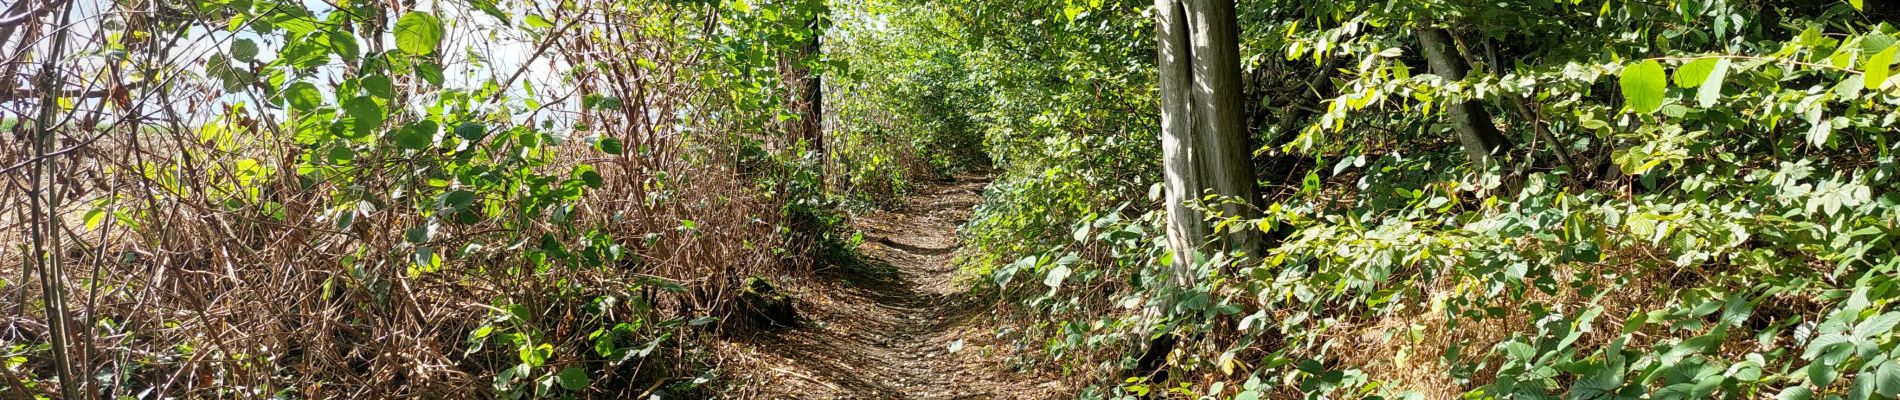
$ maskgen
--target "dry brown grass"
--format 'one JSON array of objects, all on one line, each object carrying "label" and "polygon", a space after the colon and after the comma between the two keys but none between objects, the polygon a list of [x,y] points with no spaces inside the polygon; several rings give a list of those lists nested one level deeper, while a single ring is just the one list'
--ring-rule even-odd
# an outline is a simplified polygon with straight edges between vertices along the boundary
[{"label": "dry brown grass", "polygon": [[[1670,306],[1670,302],[1681,295],[1677,290],[1717,282],[1706,270],[1675,270],[1643,265],[1639,260],[1652,260],[1663,250],[1651,248],[1627,248],[1607,253],[1603,262],[1569,264],[1556,267],[1551,275],[1558,278],[1558,292],[1553,295],[1531,290],[1524,298],[1494,305],[1505,311],[1502,316],[1473,321],[1465,318],[1453,330],[1440,303],[1448,298],[1469,296],[1466,288],[1478,282],[1468,277],[1446,277],[1435,280],[1424,289],[1424,301],[1412,303],[1396,311],[1375,318],[1345,323],[1325,333],[1322,337],[1341,345],[1333,347],[1338,362],[1361,369],[1373,379],[1385,381],[1385,387],[1397,392],[1414,391],[1430,399],[1457,399],[1476,387],[1458,383],[1450,374],[1453,364],[1474,365],[1498,357],[1494,347],[1514,336],[1535,333],[1535,315],[1523,304],[1539,304],[1573,316],[1595,306],[1604,310],[1573,346],[1582,357],[1604,349],[1622,334],[1621,329],[1631,316]],[[1747,335],[1735,335],[1723,343],[1717,355],[1727,359],[1740,359],[1749,352],[1767,352],[1793,339],[1779,336],[1776,344],[1762,345]],[[1639,349],[1655,345],[1657,340],[1681,336],[1653,323],[1631,335],[1624,348]],[[1480,370],[1471,379],[1476,382],[1491,382],[1496,372],[1494,366]],[[1609,292],[1594,300],[1577,289],[1590,284]],[[1465,349],[1456,360],[1447,360],[1447,350],[1457,344]],[[1813,308],[1813,304],[1776,304],[1772,301],[1762,309],[1781,307]]]}]

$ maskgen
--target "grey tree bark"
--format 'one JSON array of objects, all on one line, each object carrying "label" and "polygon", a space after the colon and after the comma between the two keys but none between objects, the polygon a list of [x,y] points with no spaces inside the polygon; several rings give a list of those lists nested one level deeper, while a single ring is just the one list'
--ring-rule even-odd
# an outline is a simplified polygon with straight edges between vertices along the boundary
[{"label": "grey tree bark", "polygon": [[1177,283],[1193,284],[1190,268],[1195,255],[1203,250],[1230,251],[1252,254],[1260,249],[1261,233],[1243,226],[1208,241],[1212,233],[1204,214],[1196,209],[1204,195],[1213,195],[1221,200],[1205,205],[1205,209],[1219,211],[1222,217],[1258,218],[1258,210],[1251,205],[1257,196],[1242,106],[1237,22],[1233,0],[1157,0],[1156,8],[1164,174],[1167,206],[1169,243],[1175,254],[1174,270]]},{"label": "grey tree bark", "polygon": [[[1482,168],[1488,165],[1491,156],[1510,148],[1512,143],[1500,133],[1482,102],[1474,99],[1451,105],[1448,110],[1454,130],[1470,161]],[[1420,43],[1432,73],[1449,80],[1463,80],[1471,69],[1454,43],[1449,32],[1440,28],[1423,28],[1418,33]]]},{"label": "grey tree bark", "polygon": [[1192,81],[1189,69],[1192,64],[1185,11],[1178,0],[1157,0],[1158,72],[1165,198],[1168,223],[1167,230],[1170,247],[1176,255],[1173,264],[1176,284],[1192,284],[1193,278],[1188,269],[1199,243],[1208,233],[1201,213],[1189,203],[1198,197],[1201,189],[1193,151],[1195,147],[1190,102]]}]

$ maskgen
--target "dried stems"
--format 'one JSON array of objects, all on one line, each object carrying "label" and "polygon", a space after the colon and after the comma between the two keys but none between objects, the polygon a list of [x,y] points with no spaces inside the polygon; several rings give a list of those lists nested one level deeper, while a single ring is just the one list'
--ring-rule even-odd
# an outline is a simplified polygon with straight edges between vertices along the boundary
[{"label": "dried stems", "polygon": [[[470,342],[470,332],[497,320],[497,308],[517,304],[534,315],[510,326],[560,349],[549,365],[595,367],[597,382],[626,382],[628,396],[664,383],[666,374],[699,361],[683,348],[701,329],[659,321],[726,315],[735,289],[746,277],[782,274],[805,262],[798,252],[778,253],[781,199],[765,195],[742,172],[734,149],[747,139],[776,137],[721,114],[730,101],[698,80],[717,59],[691,41],[712,34],[716,13],[689,4],[582,2],[547,11],[559,28],[535,41],[517,31],[504,38],[533,44],[535,55],[515,65],[488,65],[511,86],[521,79],[542,88],[535,108],[498,91],[499,110],[490,130],[539,129],[538,122],[582,129],[551,134],[624,140],[626,153],[604,156],[580,139],[545,148],[545,164],[531,166],[537,176],[562,176],[580,163],[594,163],[605,182],[573,202],[563,223],[525,216],[487,218],[465,225],[441,225],[439,234],[419,244],[408,239],[406,229],[430,225],[430,210],[401,203],[432,179],[414,171],[449,161],[445,156],[372,147],[355,154],[347,174],[311,174],[303,167],[331,151],[296,138],[297,111],[285,110],[261,81],[227,92],[220,81],[193,73],[209,55],[225,53],[233,38],[213,15],[178,16],[161,1],[106,5],[31,2],[64,8],[60,14],[5,12],[0,18],[28,18],[0,30],[0,94],[33,93],[37,98],[0,97],[0,120],[23,120],[12,134],[33,146],[0,146],[1,228],[26,244],[0,251],[2,276],[39,279],[0,286],[0,343],[50,344],[45,349],[0,347],[0,357],[23,354],[29,361],[17,369],[0,365],[0,398],[44,396],[75,398],[131,396],[146,391],[174,397],[479,397],[493,387],[497,374],[516,365],[517,351],[494,340]],[[626,247],[626,255],[607,267],[537,269],[521,250],[551,236],[567,244],[591,229]],[[588,334],[636,319],[650,322],[661,349],[620,369],[605,369]],[[444,92],[405,78],[395,83],[407,102],[431,101]],[[106,35],[137,30],[155,36],[126,38],[125,51],[100,61]],[[439,265],[420,270],[412,257],[424,245],[444,254]],[[592,95],[619,98],[615,107],[583,108],[567,100]],[[522,207],[520,192],[508,190],[488,199],[504,209]],[[391,119],[413,120],[425,113],[419,107],[393,112]],[[560,66],[559,76],[529,66],[541,61]],[[461,14],[461,22],[486,17],[461,9]],[[383,48],[379,34],[365,47]],[[457,31],[463,39],[487,32]]]}]

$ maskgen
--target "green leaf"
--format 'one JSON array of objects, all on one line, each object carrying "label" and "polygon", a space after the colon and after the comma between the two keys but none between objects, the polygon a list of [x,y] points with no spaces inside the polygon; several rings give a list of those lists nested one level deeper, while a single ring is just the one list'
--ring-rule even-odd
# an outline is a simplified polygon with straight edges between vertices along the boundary
[{"label": "green leaf", "polygon": [[1831,120],[1824,118],[1819,118],[1814,121],[1806,136],[1809,143],[1817,147],[1826,146],[1830,138],[1833,127]]},{"label": "green leaf", "polygon": [[477,9],[482,11],[487,14],[496,18],[505,24],[509,24],[509,18],[503,11],[498,8],[494,1],[490,0],[466,0],[466,2]]},{"label": "green leaf", "polygon": [[1863,321],[1854,328],[1854,334],[1864,340],[1872,339],[1880,335],[1893,333],[1896,325],[1900,325],[1900,312],[1890,312],[1881,314]]},{"label": "green leaf", "polygon": [[1876,377],[1876,388],[1875,392],[1883,398],[1893,398],[1900,397],[1900,365],[1896,365],[1893,361],[1881,364],[1874,373]]},{"label": "green leaf", "polygon": [[1687,400],[1700,398],[1694,394],[1695,385],[1690,383],[1680,383],[1669,385],[1654,393],[1651,398],[1655,400]]},{"label": "green leaf", "polygon": [[347,146],[340,145],[329,148],[328,156],[329,161],[334,165],[346,165],[355,159],[354,150]]},{"label": "green leaf", "polygon": [[1803,359],[1813,360],[1824,355],[1834,352],[1841,348],[1851,348],[1852,338],[1841,334],[1825,334],[1810,341],[1802,356]]},{"label": "green leaf", "polygon": [[321,42],[326,44],[329,49],[345,61],[356,61],[360,56],[360,47],[355,37],[345,32],[333,32],[327,34]]},{"label": "green leaf", "polygon": [[568,367],[557,373],[556,377],[559,384],[562,388],[571,391],[579,391],[586,388],[590,382],[587,372],[583,368],[577,367]]},{"label": "green leaf", "polygon": [[1834,90],[1836,94],[1845,98],[1859,98],[1865,88],[1865,75],[1851,75],[1841,81],[1835,86]]},{"label": "green leaf", "polygon": [[1897,47],[1890,46],[1865,60],[1863,67],[1866,85],[1877,90],[1886,89],[1891,66]]},{"label": "green leaf", "polygon": [[1730,69],[1731,63],[1729,59],[1724,58],[1718,60],[1708,75],[1699,86],[1697,97],[1699,106],[1706,108],[1714,105],[1720,97],[1726,76]]},{"label": "green leaf", "polygon": [[1053,289],[1059,289],[1068,276],[1070,275],[1071,271],[1067,266],[1061,265],[1056,265],[1049,270],[1046,275],[1043,283]]},{"label": "green leaf", "polygon": [[1534,357],[1536,349],[1529,345],[1521,342],[1511,341],[1502,346],[1508,356],[1514,360],[1527,361]]},{"label": "green leaf", "polygon": [[1831,365],[1817,362],[1809,365],[1807,368],[1809,382],[1821,387],[1825,387],[1831,384],[1839,377],[1839,372]]},{"label": "green leaf", "polygon": [[1846,400],[1868,400],[1875,390],[1876,381],[1874,381],[1875,377],[1871,374],[1865,373],[1861,373],[1852,381]]},{"label": "green leaf", "polygon": [[1863,36],[1859,43],[1861,48],[1864,53],[1876,53],[1896,43],[1896,38],[1881,32],[1876,31]]},{"label": "green leaf", "polygon": [[1626,335],[1633,333],[1641,329],[1646,325],[1648,314],[1638,310],[1626,319],[1620,332]]},{"label": "green leaf", "polygon": [[231,48],[232,57],[241,62],[250,62],[254,61],[259,52],[259,48],[255,41],[248,39],[238,39],[232,43]]},{"label": "green leaf", "polygon": [[95,229],[102,224],[107,213],[105,209],[94,209],[89,211],[88,211],[84,218],[84,225],[89,229]]},{"label": "green leaf", "polygon": [[360,79],[360,83],[364,90],[372,95],[386,99],[394,99],[394,90],[392,82],[387,76],[379,75],[370,75]]},{"label": "green leaf", "polygon": [[343,106],[345,113],[350,117],[354,119],[353,126],[356,136],[352,137],[359,137],[380,127],[384,121],[386,116],[383,107],[372,98],[367,96],[359,96],[346,101]]},{"label": "green leaf", "polygon": [[1646,60],[1628,66],[1623,70],[1620,80],[1621,91],[1629,108],[1639,113],[1647,114],[1652,113],[1661,108],[1668,80],[1663,68],[1660,64],[1653,60]]},{"label": "green leaf", "polygon": [[442,68],[438,65],[431,62],[419,62],[415,67],[415,75],[432,85],[439,87],[444,83],[444,77]]},{"label": "green leaf", "polygon": [[298,82],[291,85],[285,90],[284,96],[287,102],[292,108],[300,110],[310,110],[321,106],[323,102],[323,97],[321,93],[314,84],[307,82]]},{"label": "green leaf", "polygon": [[1799,43],[1806,46],[1815,46],[1820,44],[1824,38],[1820,25],[1811,24],[1805,29],[1799,37]]},{"label": "green leaf", "polygon": [[1807,400],[1813,398],[1813,391],[1803,386],[1795,386],[1784,389],[1773,397],[1777,400]]},{"label": "green leaf", "polygon": [[531,367],[537,367],[544,364],[547,359],[552,355],[553,349],[550,344],[541,344],[533,347],[525,346],[520,347],[518,351],[518,358],[525,364]]},{"label": "green leaf", "polygon": [[459,212],[468,208],[476,201],[477,196],[474,192],[466,190],[458,190],[443,195],[438,198],[438,207],[453,212]]},{"label": "green leaf", "polygon": [[462,139],[470,142],[479,141],[487,135],[486,127],[483,124],[471,122],[464,122],[455,129],[455,134]]},{"label": "green leaf", "polygon": [[438,125],[434,121],[424,120],[404,127],[389,134],[391,140],[401,148],[412,150],[423,150],[433,144],[435,134],[438,129]]},{"label": "green leaf", "polygon": [[444,28],[441,21],[433,14],[417,11],[411,11],[402,16],[396,24],[394,34],[398,48],[407,53],[418,55],[427,55],[433,53],[443,40]]},{"label": "green leaf", "polygon": [[624,145],[619,139],[610,137],[603,137],[598,141],[597,145],[602,152],[613,155],[621,155],[624,151]]},{"label": "green leaf", "polygon": [[549,21],[543,17],[531,14],[526,17],[525,20],[530,27],[540,29],[545,29],[552,28],[554,25]]},{"label": "green leaf", "polygon": [[1717,64],[1725,59],[1712,57],[1710,58],[1702,58],[1691,61],[1678,68],[1674,76],[1674,82],[1678,87],[1687,88],[1694,88],[1703,84],[1716,67]]},{"label": "green leaf", "polygon": [[365,137],[373,127],[368,127],[368,125],[358,123],[357,119],[344,117],[328,125],[328,130],[331,135],[337,137],[353,139]]},{"label": "green leaf", "polygon": [[604,183],[603,177],[590,166],[583,166],[587,168],[582,170],[577,174],[578,178],[586,185],[591,188],[600,188]]},{"label": "green leaf", "polygon": [[204,71],[207,77],[217,77],[221,82],[226,93],[234,93],[243,89],[250,83],[255,81],[255,72],[247,68],[241,68],[233,65],[231,58],[221,54],[214,54],[206,60]]},{"label": "green leaf", "polygon": [[301,36],[306,35],[316,30],[316,19],[306,16],[293,16],[286,13],[274,22],[276,26],[283,29],[294,36]]}]

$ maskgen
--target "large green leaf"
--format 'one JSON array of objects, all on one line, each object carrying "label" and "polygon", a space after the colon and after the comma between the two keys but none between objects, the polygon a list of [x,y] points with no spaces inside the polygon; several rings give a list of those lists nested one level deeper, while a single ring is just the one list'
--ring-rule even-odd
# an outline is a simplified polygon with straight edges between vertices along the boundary
[{"label": "large green leaf", "polygon": [[284,92],[284,96],[289,106],[295,109],[302,110],[310,110],[322,105],[323,101],[322,93],[318,90],[314,84],[307,82],[298,82],[289,86]]},{"label": "large green leaf", "polygon": [[353,134],[349,137],[362,137],[379,128],[385,120],[386,115],[383,107],[372,98],[367,96],[359,96],[346,101],[343,106],[344,111],[352,120],[352,126]]},{"label": "large green leaf", "polygon": [[1893,361],[1889,361],[1879,366],[1874,373],[1877,377],[1876,386],[1876,391],[1882,398],[1893,398],[1900,397],[1900,366]]},{"label": "large green leaf", "polygon": [[[1803,353],[1802,358],[1813,360],[1831,354],[1839,352],[1844,353],[1852,347],[1852,338],[1848,336],[1840,334],[1826,334],[1813,339]],[[1838,357],[1834,361],[1838,362]]]},{"label": "large green leaf", "polygon": [[1668,79],[1662,66],[1654,60],[1646,60],[1628,66],[1623,70],[1620,80],[1621,91],[1629,108],[1640,113],[1652,113],[1661,108],[1667,84]]},{"label": "large green leaf", "polygon": [[1890,46],[1868,58],[1863,65],[1866,86],[1878,90],[1886,88],[1892,62],[1897,47]]},{"label": "large green leaf", "polygon": [[1725,78],[1731,67],[1731,62],[1725,58],[1716,61],[1707,75],[1699,85],[1697,96],[1698,105],[1705,108],[1712,106],[1720,99]]},{"label": "large green leaf", "polygon": [[1674,76],[1675,83],[1678,87],[1687,88],[1694,88],[1702,85],[1715,69],[1717,64],[1724,59],[1711,57],[1697,59],[1687,63],[1678,68]]},{"label": "large green leaf", "polygon": [[416,150],[424,149],[433,144],[434,136],[438,129],[438,124],[428,119],[405,126],[401,129],[395,130],[389,133],[390,139],[401,148]]},{"label": "large green leaf", "polygon": [[1832,120],[1825,118],[1814,118],[1811,126],[1807,133],[1806,138],[1809,143],[1815,146],[1828,146],[1833,128]]},{"label": "large green leaf", "polygon": [[476,193],[466,190],[457,190],[437,197],[437,204],[439,208],[451,212],[459,212],[466,209],[475,203],[478,197]]},{"label": "large green leaf", "polygon": [[318,39],[318,42],[322,43],[333,53],[334,53],[344,60],[353,62],[359,58],[361,54],[360,47],[355,37],[349,33],[333,31]]},{"label": "large green leaf", "polygon": [[483,124],[472,122],[466,122],[459,125],[455,128],[454,133],[461,139],[472,142],[479,141],[487,135],[487,129]]},{"label": "large green leaf", "polygon": [[1892,334],[1896,326],[1900,326],[1900,312],[1890,312],[1871,317],[1857,324],[1853,330],[1856,336],[1863,340],[1871,340],[1876,338],[1881,335]]},{"label": "large green leaf", "polygon": [[1856,377],[1849,386],[1850,390],[1845,398],[1847,400],[1868,400],[1875,391],[1876,379],[1873,374],[1865,373],[1860,373]]},{"label": "large green leaf", "polygon": [[1056,265],[1049,270],[1045,276],[1043,283],[1053,289],[1059,289],[1068,276],[1070,275],[1071,271],[1067,266],[1061,265]]},{"label": "large green leaf", "polygon": [[1825,387],[1833,383],[1840,375],[1834,366],[1816,362],[1807,366],[1807,376],[1810,383],[1820,387]]},{"label": "large green leaf", "polygon": [[394,88],[391,79],[386,76],[380,75],[370,75],[364,77],[359,80],[360,84],[364,90],[374,96],[386,99],[394,99]]},{"label": "large green leaf", "polygon": [[360,122],[365,122],[371,125],[380,125],[384,120],[386,115],[383,107],[372,98],[367,96],[358,96],[347,101],[344,105],[344,110],[350,117],[355,118]]},{"label": "large green leaf", "polygon": [[590,382],[587,372],[583,369],[578,367],[569,367],[558,372],[556,376],[561,387],[570,391],[578,391],[586,388]]},{"label": "large green leaf", "polygon": [[259,48],[256,42],[250,39],[238,39],[232,43],[231,48],[232,57],[238,61],[243,62],[252,62],[259,53]]},{"label": "large green leaf", "polygon": [[440,66],[430,62],[420,62],[415,65],[414,73],[418,77],[434,86],[441,86],[444,81],[444,77],[442,69]]},{"label": "large green leaf", "polygon": [[398,20],[394,31],[397,47],[404,52],[417,55],[427,55],[433,53],[443,40],[445,30],[440,20],[435,16],[429,13],[417,11],[412,11],[407,13]]}]

